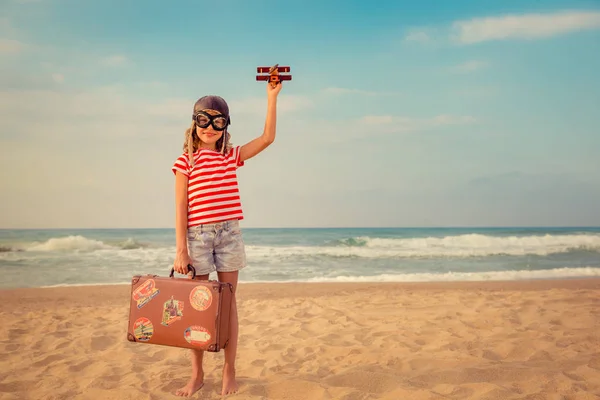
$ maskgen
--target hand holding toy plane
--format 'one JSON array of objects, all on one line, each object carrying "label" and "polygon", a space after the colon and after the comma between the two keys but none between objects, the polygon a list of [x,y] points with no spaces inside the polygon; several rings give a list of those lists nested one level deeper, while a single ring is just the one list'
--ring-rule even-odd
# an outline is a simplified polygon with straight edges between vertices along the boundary
[{"label": "hand holding toy plane", "polygon": [[292,80],[291,74],[280,74],[283,73],[289,73],[291,69],[289,66],[284,66],[280,67],[276,64],[271,67],[257,67],[257,73],[260,74],[256,76],[256,81],[266,81],[270,82],[271,86],[274,87],[282,81],[288,81]]}]

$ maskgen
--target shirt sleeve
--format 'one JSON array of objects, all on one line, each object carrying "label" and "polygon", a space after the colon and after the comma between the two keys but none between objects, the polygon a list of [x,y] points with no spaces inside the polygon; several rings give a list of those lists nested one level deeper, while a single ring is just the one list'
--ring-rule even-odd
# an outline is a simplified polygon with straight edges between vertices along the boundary
[{"label": "shirt sleeve", "polygon": [[240,161],[241,146],[237,146],[232,149],[232,156],[234,157],[235,161],[236,169],[239,167],[244,166],[244,161]]},{"label": "shirt sleeve", "polygon": [[185,176],[189,177],[189,168],[188,159],[186,154],[184,154],[177,158],[177,159],[174,164],[173,163],[172,170],[173,174],[176,174],[177,171],[181,172]]}]

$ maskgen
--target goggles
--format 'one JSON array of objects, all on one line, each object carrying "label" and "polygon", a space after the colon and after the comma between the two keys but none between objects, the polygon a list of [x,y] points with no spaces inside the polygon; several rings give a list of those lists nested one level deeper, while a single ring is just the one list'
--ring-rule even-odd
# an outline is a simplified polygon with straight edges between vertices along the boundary
[{"label": "goggles", "polygon": [[207,128],[210,124],[216,131],[221,131],[225,130],[228,124],[228,118],[221,114],[213,116],[203,111],[199,111],[192,117],[198,127],[203,128]]}]

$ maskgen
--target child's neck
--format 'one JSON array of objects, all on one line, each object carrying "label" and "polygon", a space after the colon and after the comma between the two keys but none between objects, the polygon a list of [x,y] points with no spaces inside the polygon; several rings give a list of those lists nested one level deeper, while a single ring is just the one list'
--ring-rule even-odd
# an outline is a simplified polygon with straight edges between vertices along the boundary
[{"label": "child's neck", "polygon": [[198,149],[199,150],[205,149],[209,150],[216,151],[216,147],[214,145],[213,147],[209,146],[204,146],[200,145]]}]

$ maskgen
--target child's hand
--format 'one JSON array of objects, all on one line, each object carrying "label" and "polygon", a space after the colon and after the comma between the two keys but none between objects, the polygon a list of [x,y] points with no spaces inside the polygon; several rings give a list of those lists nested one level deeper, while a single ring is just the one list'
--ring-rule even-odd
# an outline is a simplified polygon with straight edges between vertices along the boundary
[{"label": "child's hand", "polygon": [[192,261],[187,252],[183,253],[178,252],[175,258],[173,268],[175,272],[179,273],[184,275],[188,273],[188,264],[192,264]]},{"label": "child's hand", "polygon": [[282,88],[282,83],[281,81],[274,87],[272,86],[270,82],[267,85],[267,96],[270,98],[276,98]]}]

